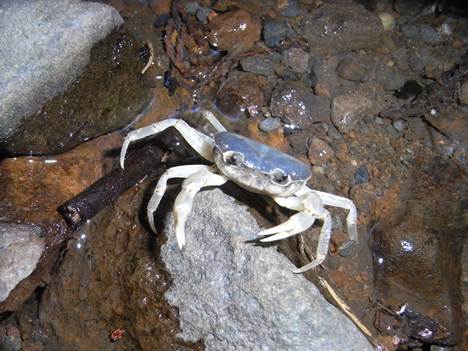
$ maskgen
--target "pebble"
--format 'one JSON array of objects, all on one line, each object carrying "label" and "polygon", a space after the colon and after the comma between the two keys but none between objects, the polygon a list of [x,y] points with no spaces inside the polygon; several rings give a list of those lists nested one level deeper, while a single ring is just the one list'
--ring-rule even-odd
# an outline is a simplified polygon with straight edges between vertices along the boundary
[{"label": "pebble", "polygon": [[263,75],[269,77],[274,76],[275,72],[274,67],[280,60],[280,55],[274,52],[264,55],[255,55],[249,56],[242,58],[240,62],[241,66],[244,71]]},{"label": "pebble", "polygon": [[406,128],[406,124],[405,122],[401,120],[397,120],[392,123],[393,126],[396,131],[401,132],[405,130]]},{"label": "pebble", "polygon": [[356,185],[367,183],[369,180],[369,175],[367,167],[368,166],[362,165],[356,171],[354,175],[354,181]]},{"label": "pebble", "polygon": [[328,122],[330,119],[330,100],[326,97],[314,95],[311,89],[298,82],[288,82],[285,84],[278,85],[273,92],[271,99],[270,108],[272,115],[277,117],[281,117],[288,120],[290,124],[292,124],[300,128],[307,128],[312,122]]},{"label": "pebble", "polygon": [[395,20],[393,16],[389,13],[385,12],[379,14],[379,17],[381,21],[385,31],[392,31],[395,26]]},{"label": "pebble", "polygon": [[468,105],[468,82],[465,82],[460,89],[459,98],[460,102],[465,105]]},{"label": "pebble", "polygon": [[283,52],[282,57],[282,62],[288,66],[294,71],[298,73],[303,73],[307,71],[309,67],[309,61],[310,55],[306,52],[300,48],[291,48]]},{"label": "pebble", "polygon": [[196,15],[197,11],[199,10],[200,6],[197,1],[189,1],[185,3],[184,2],[184,7],[188,14],[192,15]]},{"label": "pebble", "polygon": [[207,7],[201,7],[197,10],[196,15],[197,20],[205,24],[208,22],[208,16],[213,12],[212,9],[211,9]]},{"label": "pebble", "polygon": [[250,48],[253,44],[259,40],[262,28],[261,23],[258,18],[255,17],[247,11],[239,9],[240,10],[230,11],[217,16],[207,25],[207,37],[211,45],[212,45],[222,50],[228,50],[234,47],[246,48]]},{"label": "pebble", "polygon": [[289,0],[285,1],[281,1],[279,2],[284,4],[283,5],[280,11],[283,16],[288,17],[294,17],[299,16],[300,12],[300,8],[299,3],[297,0]]},{"label": "pebble", "polygon": [[275,130],[280,126],[281,122],[282,121],[278,118],[271,117],[264,119],[258,126],[260,130],[267,133]]},{"label": "pebble", "polygon": [[286,38],[290,37],[292,31],[286,22],[267,22],[263,28],[263,38],[267,46],[272,48],[281,47],[283,43]]},{"label": "pebble", "polygon": [[333,149],[324,141],[318,138],[314,137],[308,142],[308,150],[307,154],[310,162],[313,165],[317,165],[321,166],[334,157],[335,153]]},{"label": "pebble", "polygon": [[344,79],[351,81],[364,81],[367,74],[367,69],[359,62],[358,58],[348,56],[343,59],[338,65],[336,69],[337,75]]}]

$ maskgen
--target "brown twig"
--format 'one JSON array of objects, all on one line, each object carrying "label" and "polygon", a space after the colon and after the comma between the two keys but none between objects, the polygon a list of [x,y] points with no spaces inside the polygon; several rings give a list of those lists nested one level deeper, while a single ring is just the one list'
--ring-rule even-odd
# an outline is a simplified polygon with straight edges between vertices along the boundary
[{"label": "brown twig", "polygon": [[130,155],[126,160],[125,171],[118,167],[97,181],[88,188],[63,204],[58,208],[58,212],[62,215],[70,227],[76,228],[95,216],[98,212],[117,198],[122,193],[134,185],[150,173],[163,165],[163,159],[165,152],[162,147],[150,143],[142,147]]}]

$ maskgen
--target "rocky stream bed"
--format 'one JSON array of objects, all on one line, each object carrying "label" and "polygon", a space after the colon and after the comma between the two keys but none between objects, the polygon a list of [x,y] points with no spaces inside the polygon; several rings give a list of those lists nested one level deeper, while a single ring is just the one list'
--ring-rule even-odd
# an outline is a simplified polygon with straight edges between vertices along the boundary
[{"label": "rocky stream bed", "polygon": [[[468,7],[463,1],[343,0],[197,0],[82,1],[78,0],[0,1],[0,350],[17,351],[92,350],[383,350],[454,351],[468,350],[468,177]],[[310,188],[350,198],[357,206],[359,243],[343,251],[337,250],[347,240],[346,211],[332,207],[333,233],[327,258],[319,267],[297,276],[291,270],[310,262],[315,254],[321,222],[300,235],[264,246],[252,242],[259,230],[279,224],[294,212],[280,207],[267,196],[250,193],[231,183],[198,194],[186,227],[187,245],[181,252],[176,245],[172,209],[181,181],[173,181],[155,215],[157,234],[150,230],[145,210],[159,176],[170,166],[197,163],[201,161],[175,132],[131,145],[126,171],[120,169],[118,157],[127,132],[167,118],[183,118],[194,127],[209,133],[206,124],[196,119],[199,110],[211,110],[227,129],[282,150],[311,166]],[[75,204],[79,210],[62,217]]]}]

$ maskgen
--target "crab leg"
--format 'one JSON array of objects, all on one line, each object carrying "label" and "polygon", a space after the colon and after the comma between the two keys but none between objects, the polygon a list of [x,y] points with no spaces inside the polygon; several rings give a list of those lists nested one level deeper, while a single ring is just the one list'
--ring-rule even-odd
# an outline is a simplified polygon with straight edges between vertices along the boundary
[{"label": "crab leg", "polygon": [[128,147],[131,142],[136,141],[161,132],[171,127],[175,127],[178,131],[193,149],[204,158],[210,161],[213,161],[213,153],[214,141],[209,137],[199,132],[188,125],[185,121],[176,119],[168,119],[161,121],[139,129],[133,131],[128,134],[125,139],[121,150],[120,161],[121,168],[124,169],[124,163],[125,157]]},{"label": "crab leg", "polygon": [[[328,252],[329,242],[331,235],[332,223],[331,214],[322,206],[326,203],[322,199],[321,193],[308,189],[308,191],[301,192],[299,196],[292,196],[285,198],[278,197],[274,198],[277,203],[284,207],[296,210],[300,212],[290,217],[289,220],[275,227],[263,231],[258,234],[265,235],[279,233],[260,240],[263,241],[272,241],[286,238],[304,231],[312,225],[316,219],[323,220],[323,224],[319,238],[316,253],[316,257],[313,261],[301,268],[294,270],[294,273],[302,273],[317,266],[322,263]],[[325,198],[330,202],[332,200]]]},{"label": "crab leg", "polygon": [[209,186],[219,186],[225,183],[228,179],[221,175],[217,174],[211,172],[211,168],[207,167],[198,171],[190,176],[183,182],[182,189],[175,200],[174,207],[174,211],[176,231],[176,236],[179,247],[182,249],[185,244],[185,224],[192,207],[194,198],[201,188]]},{"label": "crab leg", "polygon": [[323,220],[323,224],[319,238],[318,244],[316,252],[316,258],[311,262],[300,268],[293,271],[295,273],[302,273],[319,265],[324,261],[328,252],[330,237],[331,237],[332,223],[331,215],[327,210],[323,215],[318,218]]},{"label": "crab leg", "polygon": [[167,188],[167,181],[172,178],[186,178],[201,170],[205,169],[209,169],[211,167],[204,165],[188,165],[184,166],[179,166],[171,168],[161,175],[155,188],[152,196],[148,204],[147,211],[147,215],[150,226],[152,230],[156,233],[156,229],[154,223],[154,217],[153,215],[157,208]]},{"label": "crab leg", "polygon": [[356,243],[358,242],[357,221],[357,211],[355,206],[353,202],[349,199],[335,195],[317,191],[313,191],[318,195],[322,201],[324,205],[332,206],[341,208],[349,210],[347,218],[347,231],[350,238],[349,242],[344,244],[340,249],[344,249],[350,245],[354,242]]},{"label": "crab leg", "polygon": [[211,111],[205,110],[202,112],[203,117],[210,122],[211,125],[219,132],[225,132],[226,130],[226,129],[215,116]]}]

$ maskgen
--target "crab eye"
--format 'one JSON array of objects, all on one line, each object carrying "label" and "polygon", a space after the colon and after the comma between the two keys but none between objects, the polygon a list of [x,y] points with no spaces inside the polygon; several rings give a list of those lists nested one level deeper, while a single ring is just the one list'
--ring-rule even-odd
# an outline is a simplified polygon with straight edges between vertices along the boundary
[{"label": "crab eye", "polygon": [[244,159],[244,157],[242,154],[234,152],[230,152],[230,153],[225,154],[225,162],[230,165],[234,166],[238,166],[242,164]]},{"label": "crab eye", "polygon": [[288,184],[290,179],[289,175],[282,170],[280,169],[275,169],[271,174],[271,178],[273,182],[278,184],[280,185],[284,185]]}]

